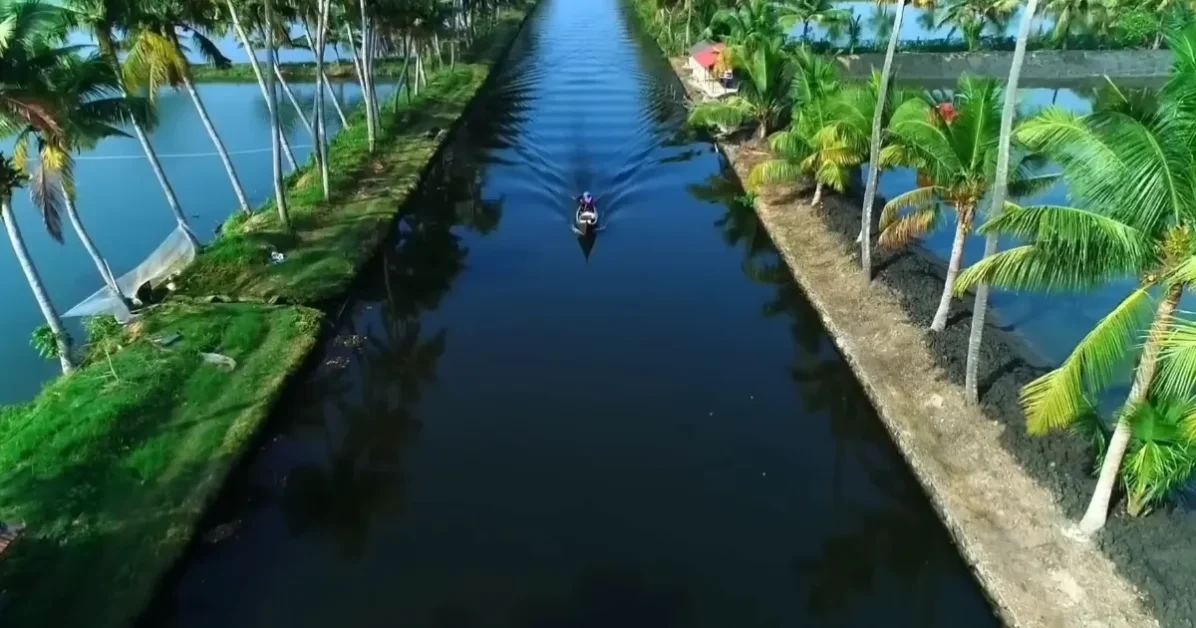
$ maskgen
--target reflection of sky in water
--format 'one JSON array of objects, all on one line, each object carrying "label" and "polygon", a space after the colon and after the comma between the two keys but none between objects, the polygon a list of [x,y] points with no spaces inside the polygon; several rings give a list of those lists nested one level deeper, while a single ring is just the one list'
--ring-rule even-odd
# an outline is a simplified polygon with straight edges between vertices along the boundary
[{"label": "reflection of sky in water", "polygon": [[[951,35],[952,26],[948,24],[937,28],[928,28],[927,10],[907,6],[904,12],[901,30],[901,40],[907,41],[946,38],[950,33],[952,38],[962,40],[962,35],[957,31]],[[875,3],[867,2],[839,2],[836,7],[849,11],[860,18],[863,27],[862,40],[867,41],[874,39],[880,10]],[[984,36],[1004,35],[1014,36],[1017,30],[1021,12],[1020,7],[1007,23],[1004,33],[996,33],[990,28],[985,30]],[[1037,17],[1031,32],[1048,31],[1053,27],[1053,20],[1046,17]],[[809,32],[811,39],[821,40],[826,38],[826,29],[811,23]],[[790,33],[800,37],[803,26],[799,23]],[[941,20],[944,12],[940,10],[936,20]],[[893,12],[893,7],[884,7],[889,13]]]},{"label": "reflection of sky in water", "polygon": [[[1032,343],[1044,357],[1055,363],[1065,358],[1086,333],[1134,287],[1131,281],[1090,294],[1076,295],[1013,294],[1005,292],[996,293],[991,301],[993,314],[999,324],[1011,327]],[[1092,106],[1087,99],[1072,90],[1022,89],[1021,111],[1028,112],[1051,104],[1053,97],[1057,105],[1082,113],[1088,113]],[[896,170],[883,173],[880,184],[881,194],[887,199],[915,187],[914,173],[908,170]],[[951,248],[955,224],[953,212],[947,212],[942,227],[924,241],[924,245],[944,260]],[[1043,194],[1020,201],[1024,205],[1043,204],[1068,205],[1066,186],[1062,182]],[[973,235],[966,244],[963,263],[965,267],[979,260],[983,252],[983,238]],[[1013,247],[1014,241],[1002,241],[1002,249]]]}]

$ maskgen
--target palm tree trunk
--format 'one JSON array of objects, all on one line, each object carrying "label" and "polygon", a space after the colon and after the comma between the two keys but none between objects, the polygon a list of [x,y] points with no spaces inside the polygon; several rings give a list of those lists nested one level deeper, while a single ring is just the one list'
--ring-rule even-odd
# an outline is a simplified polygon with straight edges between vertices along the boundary
[{"label": "palm tree trunk", "polygon": [[358,58],[356,45],[353,40],[353,33],[351,25],[347,23],[344,26],[349,47],[350,54],[354,65],[354,68],[359,84],[364,83],[364,75]]},{"label": "palm tree trunk", "polygon": [[[319,163],[321,178],[323,197],[326,203],[330,198],[330,176],[328,158],[328,149],[327,132],[325,120],[324,69],[324,56],[328,17],[330,0],[317,0],[317,36],[314,45],[318,78],[315,97],[316,117],[316,131],[315,135],[317,159]],[[310,44],[311,38],[309,34],[308,39]]]},{"label": "palm tree trunk", "polygon": [[1174,285],[1167,289],[1157,309],[1136,369],[1134,381],[1105,454],[1096,487],[1086,511],[1079,525],[1080,532],[1089,535],[1101,529],[1106,521],[1112,493],[1117,481],[1122,461],[1132,435],[1131,412],[1146,401],[1157,368],[1161,341],[1170,328],[1170,323],[1183,294],[1184,286]]},{"label": "palm tree trunk", "polygon": [[869,169],[862,210],[861,263],[866,279],[871,282],[872,276],[871,243],[871,230],[872,214],[879,174],[878,162],[881,145],[881,124],[887,100],[888,89],[891,81],[892,65],[898,41],[906,0],[899,0],[896,8],[893,28],[887,50],[873,119],[871,141]]},{"label": "palm tree trunk", "polygon": [[120,299],[127,305],[131,305],[131,300],[121,290],[109,265],[96,246],[82,222],[77,210],[77,206],[73,196],[60,182],[60,187],[63,197],[65,211],[75,231],[86,250],[92,259],[104,283],[115,296]]},{"label": "palm tree trunk", "polygon": [[[141,145],[153,172],[164,192],[170,209],[176,220],[178,227],[183,230],[186,236],[194,247],[200,246],[199,242],[180,207],[178,199],[146,134],[140,123],[133,119],[132,124],[136,136]],[[122,93],[127,99],[128,95],[122,86]]]},{"label": "palm tree trunk", "polygon": [[[136,136],[165,195],[168,205],[178,224],[193,245],[198,247],[199,243],[182,211],[177,197],[163,170],[160,162],[141,124],[135,119],[131,121]],[[96,33],[97,43],[102,55],[106,58],[118,76],[121,76],[121,68],[112,37],[111,32],[99,28]],[[120,89],[122,96],[128,98],[128,93],[122,82]]]},{"label": "palm tree trunk", "polygon": [[[377,122],[374,117],[374,111],[370,89],[369,70],[367,57],[369,36],[369,26],[366,0],[359,0],[361,23],[361,85],[366,108],[368,147],[369,153],[374,153],[376,149]],[[350,41],[356,55],[356,45]]]},{"label": "palm tree trunk", "polygon": [[970,209],[962,209],[959,214],[956,232],[952,249],[949,260],[945,284],[941,299],[930,329],[936,332],[943,331],[945,328],[953,294],[954,285],[959,273],[964,246],[970,227]]},{"label": "palm tree trunk", "polygon": [[822,204],[822,197],[824,189],[824,184],[820,181],[816,181],[815,188],[811,203],[814,208],[820,208]]},{"label": "palm tree trunk", "polygon": [[14,252],[41,311],[56,340],[62,374],[71,374],[75,367],[70,355],[70,342],[58,313],[54,308],[46,293],[41,279],[29,256],[26,246],[12,211],[10,194],[0,198],[0,219],[5,225]]},{"label": "palm tree trunk", "polygon": [[305,113],[285,78],[275,55],[273,63],[273,70],[275,75],[282,90],[288,99],[303,125],[310,135],[314,137],[315,131],[314,126]]},{"label": "palm tree trunk", "polygon": [[[328,79],[326,71],[322,71],[318,73],[318,89],[326,89],[331,101],[344,129],[351,128],[348,120]],[[305,34],[310,46],[314,49],[315,45],[309,32]]]},{"label": "palm tree trunk", "polygon": [[183,81],[204,126],[215,147],[227,173],[237,198],[241,211],[247,214],[251,212],[245,193],[225,146],[213,124],[199,95],[190,77],[183,75]]},{"label": "palm tree trunk", "polygon": [[[266,72],[267,101],[269,114],[272,160],[272,175],[276,207],[279,215],[280,222],[284,230],[290,231],[289,210],[287,204],[283,182],[281,155],[281,131],[278,111],[277,94],[274,84],[274,72]],[[267,56],[267,66],[274,67],[276,56],[273,40],[268,40],[266,48]],[[273,13],[273,0],[265,0],[264,4],[265,18],[266,23],[272,23]]]},{"label": "palm tree trunk", "polygon": [[[234,29],[240,42],[247,52],[250,64],[256,78],[263,97],[269,110],[273,108],[270,93],[267,89],[266,81],[261,70],[254,50],[240,22],[232,0],[225,0]],[[284,133],[280,141],[292,170],[297,169],[297,161]]]},{"label": "palm tree trunk", "polygon": [[687,14],[686,21],[686,46],[687,48],[693,44],[692,39],[692,32],[691,28],[693,13],[693,0],[686,0],[686,7]]},{"label": "palm tree trunk", "polygon": [[[995,178],[991,201],[990,220],[999,217],[1003,211],[1008,187],[1010,149],[1013,121],[1016,115],[1017,91],[1029,33],[1039,0],[1028,0],[1022,16],[1007,84],[1001,122]],[[986,319],[989,294],[989,284],[982,281],[977,288],[970,331],[965,370],[965,390],[968,398],[973,404],[979,401],[978,380],[979,356]],[[986,234],[984,259],[995,255],[998,249],[998,235],[993,232]]]},{"label": "palm tree trunk", "polygon": [[405,89],[410,93],[410,88],[406,82],[406,78],[410,61],[410,48],[409,39],[404,36],[402,48],[402,53],[404,57],[404,63],[400,72],[400,82],[396,87],[392,99],[392,109],[397,110],[401,93]]}]

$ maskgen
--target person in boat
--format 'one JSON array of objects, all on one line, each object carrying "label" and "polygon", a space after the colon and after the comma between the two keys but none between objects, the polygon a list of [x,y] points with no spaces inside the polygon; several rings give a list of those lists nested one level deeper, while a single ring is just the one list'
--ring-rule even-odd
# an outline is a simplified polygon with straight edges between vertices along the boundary
[{"label": "person in boat", "polygon": [[583,220],[591,224],[596,223],[597,215],[596,211],[595,200],[587,190],[578,199],[579,204],[578,213],[579,222]]},{"label": "person in boat", "polygon": [[594,199],[588,191],[586,191],[577,199],[580,205],[580,209],[584,212],[596,212]]}]

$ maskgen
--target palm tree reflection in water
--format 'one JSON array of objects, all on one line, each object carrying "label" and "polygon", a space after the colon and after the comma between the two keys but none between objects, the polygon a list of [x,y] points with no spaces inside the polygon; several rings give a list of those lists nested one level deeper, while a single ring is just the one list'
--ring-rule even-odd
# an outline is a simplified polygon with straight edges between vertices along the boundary
[{"label": "palm tree reflection in water", "polygon": [[485,234],[499,225],[502,212],[501,202],[483,201],[474,158],[448,150],[398,223],[394,240],[377,263],[381,271],[367,274],[372,280],[362,287],[357,302],[371,305],[348,315],[322,366],[302,394],[310,403],[295,404],[303,410],[297,422],[324,433],[318,438],[329,446],[324,456],[293,467],[287,479],[283,508],[288,525],[296,535],[311,532],[328,535],[346,555],[357,557],[363,554],[373,519],[395,516],[401,511],[403,451],[417,439],[423,425],[418,410],[425,388],[436,381],[436,369],[448,343],[447,329],[427,330],[421,317],[437,308],[462,270],[468,253],[453,230],[461,225]]},{"label": "palm tree reflection in water", "polygon": [[758,283],[775,286],[777,295],[762,308],[764,317],[789,316],[795,345],[795,362],[789,371],[804,405],[803,420],[826,420],[834,447],[831,475],[831,507],[826,514],[834,531],[822,541],[818,555],[794,557],[792,568],[808,595],[807,608],[814,617],[846,621],[870,614],[860,606],[879,591],[891,591],[893,625],[936,626],[936,611],[955,574],[956,552],[913,477],[905,468],[854,375],[825,332],[818,317],[780,257],[737,181],[728,172],[710,178],[705,185],[691,187],[692,195],[707,202],[722,202],[728,210],[716,223],[728,244],[744,249],[744,273]]}]

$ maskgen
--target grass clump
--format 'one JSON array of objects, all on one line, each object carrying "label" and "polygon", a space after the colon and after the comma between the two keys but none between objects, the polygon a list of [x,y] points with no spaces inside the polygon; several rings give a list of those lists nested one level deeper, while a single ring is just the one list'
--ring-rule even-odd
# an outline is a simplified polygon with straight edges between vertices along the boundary
[{"label": "grass clump", "polygon": [[[86,626],[97,628],[125,625],[147,603],[155,584],[192,536],[195,523],[259,426],[263,423],[287,376],[297,370],[316,341],[322,315],[314,309],[246,304],[196,306],[176,304],[154,310],[116,339],[106,336],[105,343],[120,342],[119,351],[92,350],[88,366],[51,384],[30,404],[0,408],[0,520],[29,524],[27,532],[0,564],[0,578],[8,598],[3,619],[5,626]],[[204,361],[201,352],[226,355],[237,362],[233,369]],[[178,334],[177,341],[161,347],[154,340]]]}]

